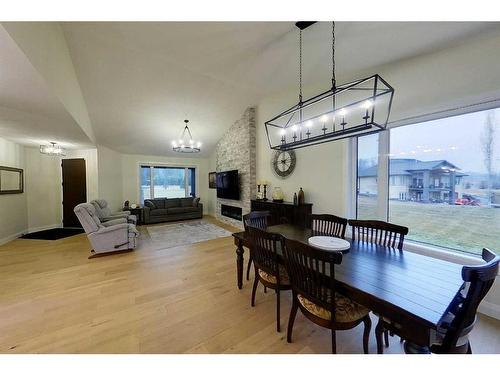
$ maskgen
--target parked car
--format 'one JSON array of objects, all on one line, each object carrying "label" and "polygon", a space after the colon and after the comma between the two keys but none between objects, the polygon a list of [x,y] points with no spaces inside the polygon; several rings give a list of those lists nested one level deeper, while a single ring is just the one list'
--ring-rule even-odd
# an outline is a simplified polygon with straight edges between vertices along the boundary
[{"label": "parked car", "polygon": [[481,204],[481,202],[480,197],[466,194],[463,195],[463,196],[455,201],[455,205],[461,205],[476,206],[480,206]]}]

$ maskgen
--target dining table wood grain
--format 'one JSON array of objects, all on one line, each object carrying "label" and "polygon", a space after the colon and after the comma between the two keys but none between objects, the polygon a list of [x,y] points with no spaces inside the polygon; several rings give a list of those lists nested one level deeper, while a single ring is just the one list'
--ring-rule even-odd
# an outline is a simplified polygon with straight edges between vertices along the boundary
[{"label": "dining table wood grain", "polygon": [[[351,245],[349,250],[344,252],[341,264],[335,267],[335,276],[336,286],[339,292],[362,304],[389,322],[395,332],[403,338],[423,346],[429,345],[432,339],[432,335],[447,312],[451,303],[463,287],[463,281],[461,275],[462,265],[457,264],[406,251],[360,241],[349,240]],[[318,234],[306,228],[285,224],[267,227],[269,232],[278,233],[287,238],[307,243],[310,236]],[[237,275],[238,287],[242,289],[243,277],[243,263],[244,247],[249,247],[249,241],[244,232],[233,233],[237,259]]]}]

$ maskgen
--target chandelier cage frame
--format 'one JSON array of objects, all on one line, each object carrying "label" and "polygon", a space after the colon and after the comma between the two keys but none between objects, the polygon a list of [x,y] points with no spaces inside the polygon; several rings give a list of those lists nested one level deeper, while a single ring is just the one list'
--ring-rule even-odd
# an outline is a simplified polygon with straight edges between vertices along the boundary
[{"label": "chandelier cage frame", "polygon": [[[376,133],[386,129],[391,110],[394,93],[394,88],[378,74],[340,85],[336,85],[335,70],[335,23],[332,21],[332,85],[330,89],[303,101],[302,96],[302,31],[305,27],[300,23],[296,24],[299,29],[299,54],[299,99],[298,103],[269,120],[265,122],[266,132],[270,148],[274,150],[286,151],[351,137]],[[308,22],[306,28],[314,23]]]},{"label": "chandelier cage frame", "polygon": [[[192,135],[188,126],[189,120],[185,119],[184,122],[186,124],[181,135],[179,145],[176,141],[172,141],[172,147],[173,151],[181,153],[197,153],[201,151],[201,142],[194,142]],[[189,137],[188,144],[184,144],[184,140],[187,139],[186,134],[187,133]]]}]

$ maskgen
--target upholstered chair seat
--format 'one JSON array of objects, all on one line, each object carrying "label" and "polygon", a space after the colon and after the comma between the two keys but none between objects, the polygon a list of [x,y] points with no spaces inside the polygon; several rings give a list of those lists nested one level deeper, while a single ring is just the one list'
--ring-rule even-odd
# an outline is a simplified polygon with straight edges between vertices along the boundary
[{"label": "upholstered chair seat", "polygon": [[[343,323],[353,322],[361,319],[369,314],[369,309],[353,301],[349,298],[344,296],[339,293],[335,293],[335,316],[336,322]],[[324,320],[331,320],[331,312],[309,300],[305,297],[299,294],[298,293],[297,297],[300,304],[308,311],[312,314]],[[329,295],[328,300],[330,301],[331,297]]]},{"label": "upholstered chair seat", "polygon": [[[279,265],[280,280],[280,284],[285,285],[290,285],[290,282],[288,274],[285,267],[283,265]],[[264,271],[260,269],[257,271],[259,272],[259,276],[266,281],[272,284],[277,284],[277,277]]]},{"label": "upholstered chair seat", "polygon": [[90,202],[94,207],[96,214],[101,222],[101,223],[116,219],[125,218],[129,224],[130,223],[136,224],[137,220],[136,215],[131,215],[131,211],[126,211],[112,212],[108,205],[107,201],[103,199],[97,199]]}]

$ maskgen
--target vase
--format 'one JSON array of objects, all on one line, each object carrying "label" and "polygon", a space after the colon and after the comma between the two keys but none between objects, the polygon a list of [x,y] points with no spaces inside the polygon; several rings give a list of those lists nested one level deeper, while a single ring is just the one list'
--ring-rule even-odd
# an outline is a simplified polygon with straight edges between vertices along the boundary
[{"label": "vase", "polygon": [[284,194],[280,187],[275,187],[273,190],[272,197],[274,202],[283,202],[284,198]]},{"label": "vase", "polygon": [[301,187],[298,194],[298,204],[301,205],[299,204],[303,204],[305,203],[305,199],[304,192]]}]

